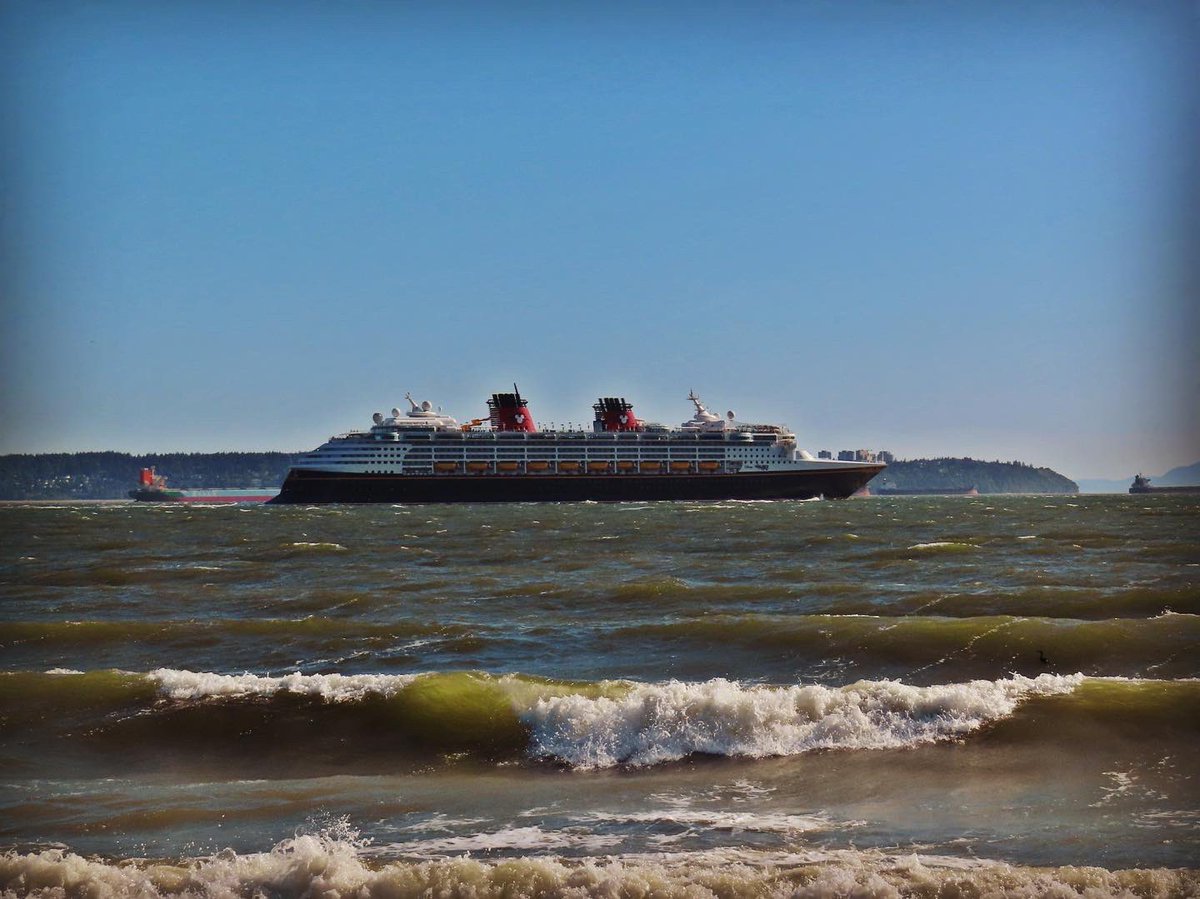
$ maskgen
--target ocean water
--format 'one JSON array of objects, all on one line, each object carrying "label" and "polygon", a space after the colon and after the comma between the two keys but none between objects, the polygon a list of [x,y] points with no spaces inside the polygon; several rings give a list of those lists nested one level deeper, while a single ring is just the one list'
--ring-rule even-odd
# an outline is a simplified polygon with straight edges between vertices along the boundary
[{"label": "ocean water", "polygon": [[322,507],[19,504],[0,508],[0,891],[17,896],[772,896],[1200,896],[1200,499],[1186,496],[983,496],[804,502]]}]

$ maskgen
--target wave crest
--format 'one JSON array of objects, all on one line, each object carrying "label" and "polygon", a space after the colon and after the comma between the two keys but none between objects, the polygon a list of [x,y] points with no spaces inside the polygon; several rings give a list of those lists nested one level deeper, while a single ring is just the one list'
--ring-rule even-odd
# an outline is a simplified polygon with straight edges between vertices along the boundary
[{"label": "wave crest", "polygon": [[1083,681],[1082,675],[1041,675],[1035,679],[1017,675],[1003,680],[919,687],[891,681],[861,682],[838,689],[821,686],[755,687],[720,679],[699,683],[673,682],[632,686],[622,697],[555,696],[540,698],[520,718],[532,731],[530,753],[583,769],[611,767],[620,764],[643,766],[678,760],[695,753],[756,758],[789,755],[820,749],[870,749],[899,748],[958,737],[1009,714],[1024,696],[1070,693]]},{"label": "wave crest", "polygon": [[281,676],[263,676],[251,674],[230,675],[161,668],[149,673],[148,677],[157,684],[160,693],[171,700],[193,700],[220,697],[270,696],[280,693],[303,695],[339,702],[358,700],[370,695],[391,697],[414,681],[420,675],[382,675],[302,674],[297,672]]}]

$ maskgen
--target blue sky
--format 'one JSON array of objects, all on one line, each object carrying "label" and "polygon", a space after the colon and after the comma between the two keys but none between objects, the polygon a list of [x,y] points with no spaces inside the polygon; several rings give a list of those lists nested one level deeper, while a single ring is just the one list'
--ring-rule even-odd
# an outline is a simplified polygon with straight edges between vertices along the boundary
[{"label": "blue sky", "polygon": [[1193,3],[365,3],[6,3],[3,8],[3,307],[0,311],[0,451],[306,449],[399,403],[408,390],[464,420],[482,414],[484,397],[516,380],[541,421],[585,421],[596,395],[626,395],[644,417],[676,423],[689,415],[688,389],[745,419],[788,422],[807,448],[887,447],[902,457],[953,455],[1025,460],[1083,478],[1159,471],[1200,459],[1197,263],[1200,14]]}]

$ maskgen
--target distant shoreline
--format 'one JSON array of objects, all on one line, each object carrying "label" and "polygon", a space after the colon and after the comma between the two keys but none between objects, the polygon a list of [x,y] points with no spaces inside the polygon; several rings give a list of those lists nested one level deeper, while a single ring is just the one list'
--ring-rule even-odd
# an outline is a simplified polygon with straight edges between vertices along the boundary
[{"label": "distant shoreline", "polygon": [[[15,454],[0,455],[0,502],[127,502],[126,493],[136,484],[141,467],[153,467],[168,478],[169,487],[182,489],[225,488],[279,488],[297,454],[278,452],[167,453],[134,454],[111,451],[73,453]],[[965,457],[895,460],[869,485],[871,489],[944,490],[974,485],[981,495],[1022,494],[1111,495],[1127,493],[1133,479],[1071,479],[1051,469],[1022,462],[984,461]],[[1154,486],[1181,486],[1200,479],[1200,463],[1151,476]]]},{"label": "distant shoreline", "polygon": [[132,505],[136,501],[126,498],[82,498],[66,497],[64,498],[16,499],[0,499],[0,507],[26,506],[35,505],[55,506],[67,503],[74,505]]}]

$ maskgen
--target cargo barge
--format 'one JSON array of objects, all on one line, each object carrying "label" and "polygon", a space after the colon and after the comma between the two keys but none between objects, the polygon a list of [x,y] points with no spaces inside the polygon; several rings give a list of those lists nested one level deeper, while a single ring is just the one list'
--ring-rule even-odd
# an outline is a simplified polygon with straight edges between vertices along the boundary
[{"label": "cargo barge", "polygon": [[1138,473],[1128,491],[1131,494],[1200,494],[1200,485],[1156,487],[1151,485],[1151,479]]},{"label": "cargo barge", "polygon": [[141,502],[196,503],[204,504],[225,503],[266,503],[278,495],[278,490],[265,488],[200,488],[184,489],[167,487],[166,477],[157,473],[155,468],[142,468],[138,487],[128,492],[129,498]]}]

